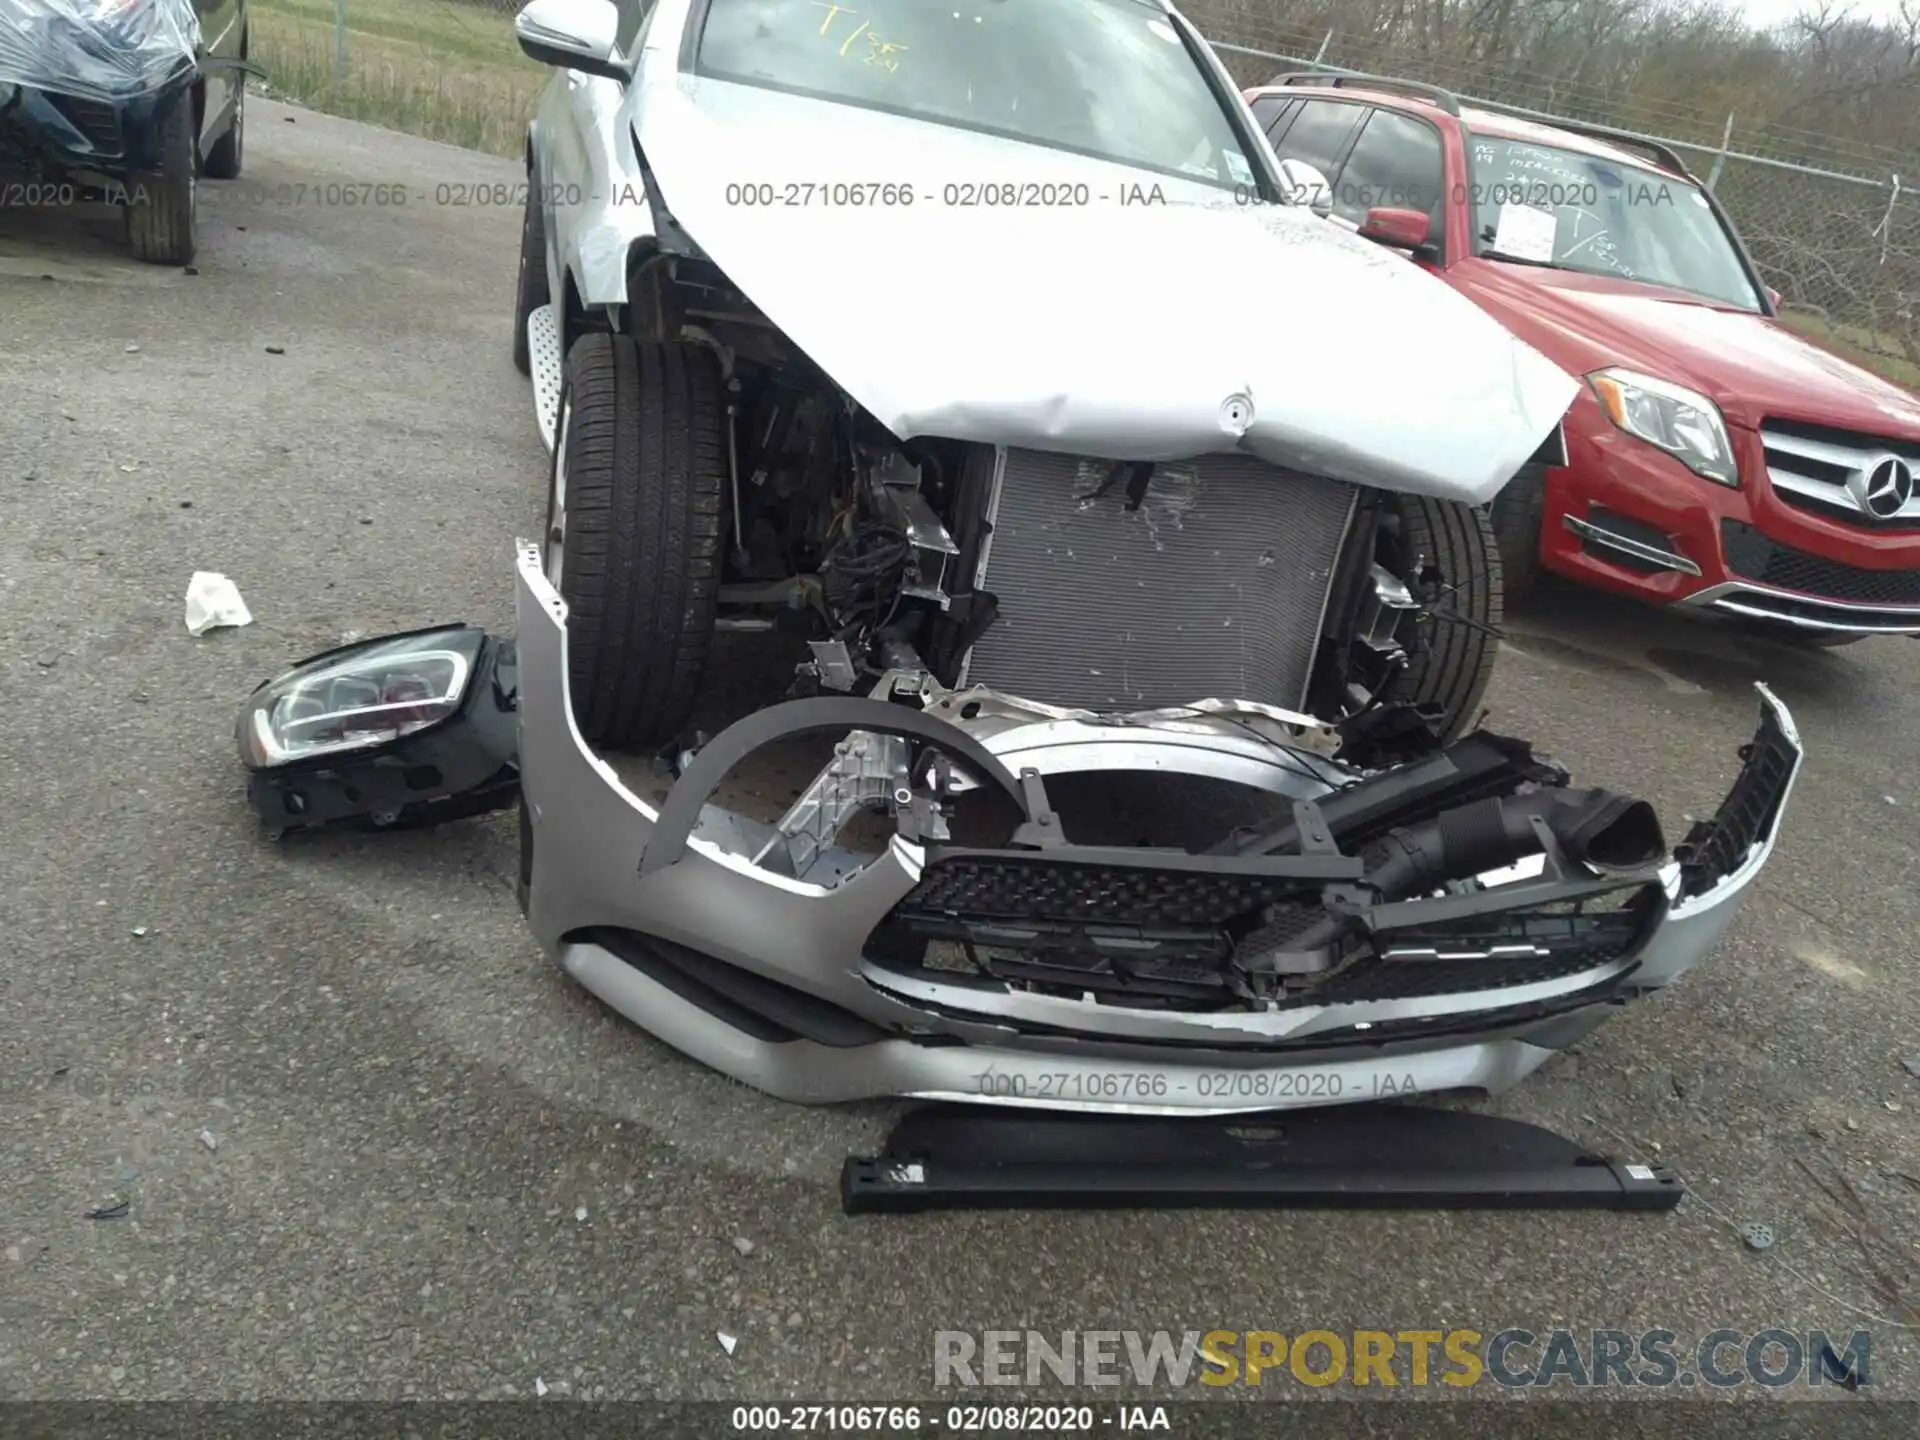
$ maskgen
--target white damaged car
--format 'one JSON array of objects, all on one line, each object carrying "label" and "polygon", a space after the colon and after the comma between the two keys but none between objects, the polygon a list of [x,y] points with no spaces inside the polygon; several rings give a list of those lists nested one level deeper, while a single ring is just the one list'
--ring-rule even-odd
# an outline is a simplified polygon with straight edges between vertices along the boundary
[{"label": "white damaged car", "polygon": [[[1350,235],[1286,200],[1277,164],[1222,67],[1182,16],[1154,0],[620,0],[534,0],[516,21],[522,48],[558,68],[532,123],[514,341],[552,451],[546,534],[519,550],[517,677],[505,645],[462,630],[420,633],[330,655],[261,688],[241,720],[258,805],[281,825],[364,805],[378,768],[390,822],[455,772],[511,788],[499,738],[517,713],[522,904],[540,944],[608,1005],[714,1068],[798,1102],[906,1095],[1112,1109],[1229,1112],[1511,1084],[1630,999],[1664,986],[1709,952],[1772,847],[1802,752],[1788,715],[1769,695],[1733,793],[1672,852],[1645,800],[1583,788],[1522,741],[1476,728],[1500,615],[1499,569],[1483,507],[1519,468],[1553,448],[1576,382],[1391,248],[1392,216]],[[728,780],[749,755],[807,750],[791,800],[771,805]],[[745,677],[773,691],[709,727],[702,707]],[[496,749],[462,757],[462,726],[481,719]]]}]

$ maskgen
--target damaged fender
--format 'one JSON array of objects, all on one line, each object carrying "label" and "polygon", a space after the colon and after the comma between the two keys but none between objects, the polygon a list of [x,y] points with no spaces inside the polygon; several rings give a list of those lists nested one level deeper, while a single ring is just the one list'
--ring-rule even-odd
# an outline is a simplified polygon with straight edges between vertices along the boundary
[{"label": "damaged fender", "polygon": [[[565,605],[542,574],[538,546],[521,546],[517,589],[523,689],[522,904],[537,941],[570,975],[623,1015],[706,1065],[779,1097],[806,1104],[891,1096],[1147,1113],[1226,1114],[1459,1089],[1502,1091],[1636,997],[1668,984],[1710,952],[1772,849],[1803,752],[1785,708],[1761,687],[1761,719],[1728,799],[1667,857],[1635,844],[1579,862],[1580,794],[1533,872],[1482,875],[1464,891],[1402,899],[1363,886],[1362,863],[1312,827],[1294,855],[1093,849],[1046,836],[1045,777],[1081,769],[1136,769],[1231,780],[1299,800],[1332,793],[1356,774],[1315,750],[1307,716],[1296,741],[1271,740],[1195,708],[1183,719],[1060,717],[1005,697],[981,699],[975,719],[960,718],[968,691],[926,706],[947,753],[977,744],[992,758],[973,779],[1006,797],[1018,826],[1011,850],[955,848],[913,795],[921,776],[877,733],[860,766],[829,785],[894,798],[896,831],[876,853],[840,849],[837,823],[809,828],[805,796],[776,828],[715,802],[715,772],[787,731],[814,728],[829,717],[799,705],[777,720],[763,710],[713,739],[658,806],[646,802],[582,740],[568,701]],[[1310,885],[1337,901],[1351,933],[1372,936],[1376,959],[1354,980],[1262,1003],[1144,1004],[1121,995],[900,962],[875,941],[905,924],[1027,943],[1064,892],[1111,897],[1078,912],[1141,955],[1181,919],[1139,925],[1122,912],[1174,890],[1187,908],[1240,904],[1244,887]],[[1573,940],[1558,907],[1628,891],[1633,898],[1585,940]],[[1651,828],[1632,803],[1612,812],[1643,838]],[[1530,803],[1499,818],[1502,836],[1539,809]],[[880,718],[912,707],[848,698]],[[1268,958],[1245,936],[1231,965]]]}]

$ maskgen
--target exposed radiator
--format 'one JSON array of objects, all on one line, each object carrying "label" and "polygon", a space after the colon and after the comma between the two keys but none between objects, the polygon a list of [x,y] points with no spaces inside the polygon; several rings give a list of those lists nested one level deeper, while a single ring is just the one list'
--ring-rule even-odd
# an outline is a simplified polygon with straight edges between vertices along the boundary
[{"label": "exposed radiator", "polygon": [[1100,710],[1158,708],[1211,697],[1249,699],[1291,708],[1302,707],[1334,568],[1355,509],[1355,487],[1282,469],[1248,456],[1218,455],[1156,465],[1143,493],[1103,460],[1012,448],[1001,453],[992,506],[993,533],[977,583],[998,597],[999,616],[971,652],[965,679],[1041,702]]}]

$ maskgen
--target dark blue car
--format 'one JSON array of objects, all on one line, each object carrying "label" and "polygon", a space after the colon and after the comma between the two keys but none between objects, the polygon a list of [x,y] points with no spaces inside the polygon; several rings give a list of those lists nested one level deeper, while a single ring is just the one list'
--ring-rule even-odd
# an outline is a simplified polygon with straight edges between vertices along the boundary
[{"label": "dark blue car", "polygon": [[0,208],[104,199],[121,204],[132,254],[151,263],[184,265],[194,258],[197,178],[235,179],[242,167],[245,64],[248,52],[247,0],[0,0]]}]

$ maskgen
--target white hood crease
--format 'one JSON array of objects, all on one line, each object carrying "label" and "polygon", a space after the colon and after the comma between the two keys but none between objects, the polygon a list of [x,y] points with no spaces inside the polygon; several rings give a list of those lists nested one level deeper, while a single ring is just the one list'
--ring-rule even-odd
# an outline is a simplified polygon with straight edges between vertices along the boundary
[{"label": "white hood crease", "polygon": [[[1245,205],[1218,188],[953,128],[692,76],[649,71],[635,106],[645,156],[674,219],[773,323],[896,437],[936,436],[1122,459],[1167,460],[1239,448],[1274,463],[1342,480],[1477,504],[1488,501],[1551,433],[1578,391],[1574,378],[1410,261],[1291,206]],[[1023,182],[1087,185],[1087,204],[964,207],[946,203],[946,186]],[[910,186],[913,204],[844,204],[850,186]],[[771,187],[774,205],[738,204],[738,186]],[[1159,187],[1164,203],[1121,203]]]}]

